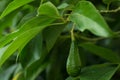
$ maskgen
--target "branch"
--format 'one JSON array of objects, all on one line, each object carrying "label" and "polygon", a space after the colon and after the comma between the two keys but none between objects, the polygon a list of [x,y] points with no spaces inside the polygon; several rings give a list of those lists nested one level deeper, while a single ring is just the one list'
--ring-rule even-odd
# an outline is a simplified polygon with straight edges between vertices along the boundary
[{"label": "branch", "polygon": [[120,7],[116,8],[118,9],[112,10],[100,10],[101,13],[107,13],[116,12],[120,11]]}]

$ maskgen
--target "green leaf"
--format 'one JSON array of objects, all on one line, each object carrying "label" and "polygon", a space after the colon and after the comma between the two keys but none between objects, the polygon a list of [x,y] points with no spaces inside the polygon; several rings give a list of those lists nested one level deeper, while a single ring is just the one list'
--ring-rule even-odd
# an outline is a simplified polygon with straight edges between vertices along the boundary
[{"label": "green leaf", "polygon": [[80,1],[76,6],[73,11],[71,15],[70,16],[70,20],[75,23],[79,30],[83,32],[84,30],[88,30],[94,34],[98,36],[107,37],[113,36],[113,32],[111,30],[108,26],[103,18],[99,13],[92,3],[91,3],[87,1]]},{"label": "green leaf", "polygon": [[[20,56],[19,54],[19,59],[23,68],[25,68],[29,66],[31,64],[37,60],[41,57],[40,55],[42,54],[42,50],[43,42],[42,44],[43,41],[41,33],[38,33],[40,34],[36,34],[38,35],[28,43],[25,47],[23,45],[24,49],[20,49],[22,50]],[[31,46],[32,44],[32,48]],[[29,49],[29,50],[28,51],[28,49]],[[27,57],[27,58],[26,59],[26,57]],[[24,62],[25,61],[27,62]]]},{"label": "green leaf", "polygon": [[27,22],[21,26],[20,31],[24,31],[35,27],[42,26],[49,26],[50,24],[51,23],[57,19],[54,19],[47,16],[39,16],[35,17],[31,19]]},{"label": "green leaf", "polygon": [[34,62],[28,67],[18,72],[17,72],[13,78],[13,80],[15,79],[16,80],[35,80],[40,73],[42,73],[43,69],[44,71],[47,66],[48,66],[49,62],[48,61],[42,62],[40,58],[39,60],[38,60]]},{"label": "green leaf", "polygon": [[42,53],[40,55],[40,59],[37,60],[25,68],[25,73],[26,79],[24,80],[35,80],[36,77],[46,68],[49,63],[48,61],[45,61],[45,58],[46,60],[49,53],[46,48],[46,45],[43,45],[42,49]]},{"label": "green leaf", "polygon": [[0,0],[0,13],[4,10],[5,6],[9,3],[10,0]]},{"label": "green leaf", "polygon": [[40,6],[38,9],[38,15],[46,15],[50,17],[56,18],[60,18],[60,15],[56,7],[50,2],[47,2],[41,5]]},{"label": "green leaf", "polygon": [[56,8],[61,9],[63,9],[69,6],[69,4],[65,3],[63,3]]},{"label": "green leaf", "polygon": [[[10,45],[6,47],[8,48],[5,48],[6,50],[0,54],[2,54],[0,57],[0,66],[14,53],[19,47],[28,43],[30,39],[31,40],[41,29],[42,31],[43,27],[42,28],[40,27],[36,28],[35,28],[28,30],[22,34],[18,36],[17,37],[13,42],[9,44]],[[2,50],[4,48],[3,46]]]},{"label": "green leaf", "polygon": [[109,50],[109,49],[98,46],[91,43],[83,43],[81,44],[80,45],[80,46],[93,53],[94,54],[99,56],[114,63],[120,63],[120,56],[116,53],[111,50]]},{"label": "green leaf", "polygon": [[24,5],[33,1],[35,0],[19,0],[21,1],[17,0],[15,0],[10,3],[9,4],[5,10],[3,12],[0,17],[0,19],[1,19],[16,9]]},{"label": "green leaf", "polygon": [[88,67],[83,68],[83,69],[80,75],[80,80],[110,80],[113,75],[114,75],[118,68],[118,66],[117,65],[109,64],[103,64],[99,65],[95,65]]},{"label": "green leaf", "polygon": [[[1,24],[0,29],[0,35],[2,35],[5,28],[11,26],[13,22],[13,20],[15,17],[18,11],[17,10],[15,11],[9,15],[7,16],[6,16],[4,20],[0,20],[0,26]],[[0,13],[2,13],[4,8],[5,8],[5,4],[6,6],[9,2],[9,0],[1,0],[0,3]]]},{"label": "green leaf", "polygon": [[[0,66],[13,54],[16,50],[22,46],[24,46],[37,34],[46,27],[52,22],[56,19],[52,19],[47,17],[46,18],[42,16],[42,17],[41,19],[41,15],[40,17],[36,17],[26,23],[20,28],[19,33],[12,35],[11,35],[3,39],[4,41],[6,38],[10,39],[7,41],[7,43],[11,41],[12,40],[14,41],[10,43],[7,48],[5,48],[7,47],[2,47],[0,50],[3,50],[3,52],[1,52],[0,61]],[[3,48],[4,48],[6,49],[4,50]],[[48,19],[50,20],[47,20]],[[9,38],[10,37],[12,38]]]},{"label": "green leaf", "polygon": [[3,37],[0,39],[0,47],[2,47],[9,43],[11,41],[19,35],[25,31],[30,29],[34,27],[43,26],[47,26],[56,19],[51,19],[50,17],[44,16],[37,16],[39,17],[35,17],[31,19],[22,25],[20,29]]},{"label": "green leaf", "polygon": [[19,36],[19,33],[18,32],[15,32],[11,33],[5,36],[0,39],[0,48],[4,47],[4,46],[14,39],[18,34]]},{"label": "green leaf", "polygon": [[4,70],[5,69],[0,70],[0,79],[3,80],[9,80],[17,66],[16,64],[14,65],[13,65]]},{"label": "green leaf", "polygon": [[101,0],[106,4],[110,4],[111,2],[120,1],[120,0]]},{"label": "green leaf", "polygon": [[26,74],[26,79],[24,80],[35,80],[36,77],[48,66],[48,62],[43,62],[45,63],[41,62],[41,59],[40,59],[38,60],[29,66],[26,70],[27,76]]},{"label": "green leaf", "polygon": [[46,46],[48,51],[52,50],[51,49],[54,45],[61,32],[62,32],[65,27],[64,25],[56,25],[58,26],[49,27],[44,30],[43,31],[43,36],[46,42]]},{"label": "green leaf", "polygon": [[22,18],[18,25],[18,27],[22,26],[22,25],[32,19],[36,16],[36,11],[32,11],[34,12],[30,12],[23,17]]},{"label": "green leaf", "polygon": [[8,15],[3,19],[5,20],[1,20],[0,23],[1,27],[0,28],[0,35],[2,35],[5,30],[5,29],[10,27],[13,28],[13,24],[17,24],[16,23],[15,21],[19,20],[19,18],[17,18],[17,20],[14,19],[18,16],[18,10],[17,10],[13,12]]}]

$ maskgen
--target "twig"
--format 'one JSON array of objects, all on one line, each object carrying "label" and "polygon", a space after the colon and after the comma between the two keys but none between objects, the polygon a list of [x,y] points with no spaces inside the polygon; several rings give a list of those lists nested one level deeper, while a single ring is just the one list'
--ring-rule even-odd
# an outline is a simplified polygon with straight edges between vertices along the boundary
[{"label": "twig", "polygon": [[71,31],[71,40],[74,41],[75,40],[74,33],[75,24],[73,24]]},{"label": "twig", "polygon": [[64,22],[62,23],[54,23],[47,26],[50,26],[59,25],[66,24]]},{"label": "twig", "polygon": [[83,36],[80,35],[79,38],[80,38],[87,41],[96,41],[105,39],[107,39],[103,37],[95,38],[91,38]]},{"label": "twig", "polygon": [[101,13],[107,13],[116,12],[120,11],[120,7],[116,8],[118,9],[112,10],[100,10]]}]

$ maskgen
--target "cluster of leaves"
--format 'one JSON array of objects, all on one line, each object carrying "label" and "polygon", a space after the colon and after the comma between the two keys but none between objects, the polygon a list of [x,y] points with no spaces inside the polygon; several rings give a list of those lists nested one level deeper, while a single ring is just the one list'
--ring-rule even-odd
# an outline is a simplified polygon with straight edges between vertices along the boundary
[{"label": "cluster of leaves", "polygon": [[[118,53],[120,53],[119,48],[119,28],[120,24],[119,22],[120,18],[119,5],[120,5],[119,0],[105,0],[101,1],[89,0],[90,1],[84,0],[28,0],[0,0],[0,45],[0,80],[111,80],[119,80],[120,68],[120,57]],[[109,7],[109,9],[113,9],[118,8],[116,13],[104,13],[100,13],[100,10],[106,10],[106,7]]]}]

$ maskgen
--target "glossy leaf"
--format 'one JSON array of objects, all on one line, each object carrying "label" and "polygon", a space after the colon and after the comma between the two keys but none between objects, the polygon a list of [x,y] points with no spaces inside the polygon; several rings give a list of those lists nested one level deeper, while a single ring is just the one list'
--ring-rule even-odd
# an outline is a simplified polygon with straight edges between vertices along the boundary
[{"label": "glossy leaf", "polygon": [[73,11],[71,15],[70,16],[70,20],[75,23],[79,30],[83,32],[84,30],[88,30],[94,34],[98,36],[107,37],[113,36],[113,33],[106,23],[102,16],[100,14],[91,2],[85,1],[80,1],[76,6]]},{"label": "glossy leaf", "polygon": [[34,11],[32,12],[31,12],[25,15],[21,20],[18,25],[18,27],[20,27],[25,23],[32,19],[36,16],[36,12]]},{"label": "glossy leaf", "polygon": [[15,31],[16,32],[11,33],[6,36],[2,37],[0,40],[0,47],[4,46],[10,42],[19,35],[25,31],[30,29],[34,27],[43,26],[47,26],[56,19],[51,19],[50,17],[44,16],[37,16],[39,17],[35,17],[31,19],[22,25],[20,29]]},{"label": "glossy leaf", "polygon": [[[1,27],[0,28],[0,36],[4,31],[5,29],[9,27],[9,26],[14,27],[10,25],[12,25],[17,22],[14,21],[16,16],[18,16],[18,10],[17,10],[13,12],[8,15],[3,19],[5,20],[1,20],[0,23]],[[17,18],[16,21],[20,19],[18,18]]]},{"label": "glossy leaf", "polygon": [[[46,18],[41,19],[41,21],[40,20],[40,17],[39,17],[35,18],[31,20],[22,26],[20,30],[19,29],[19,33],[20,34],[16,35],[11,36],[13,35],[9,36],[13,38],[5,37],[10,39],[9,40],[9,41],[13,40],[13,42],[9,44],[7,48],[6,47],[6,51],[5,49],[4,52],[1,53],[0,60],[0,66],[13,54],[16,50],[22,46],[23,46],[29,42],[33,37],[46,27],[53,21],[55,20],[53,19],[49,19],[47,22],[48,23],[43,23],[42,21],[45,21],[43,20],[47,21],[46,20],[47,19],[49,18]],[[1,48],[1,50],[4,50],[2,49],[5,47]],[[34,27],[34,28],[31,27],[35,26]],[[37,20],[38,19],[39,19],[39,21]],[[41,23],[41,22],[42,22],[42,25]]]},{"label": "glossy leaf", "polygon": [[0,17],[1,20],[2,18],[10,13],[16,9],[24,5],[33,1],[34,0],[24,0],[18,1],[20,0],[14,0],[13,2],[9,3],[9,4],[5,10],[3,12]]},{"label": "glossy leaf", "polygon": [[120,63],[120,56],[116,53],[111,50],[110,50],[106,48],[95,45],[91,43],[83,43],[79,45],[92,53],[101,57],[114,63]]},{"label": "glossy leaf", "polygon": [[17,66],[18,65],[13,65],[9,67],[5,70],[4,69],[0,70],[0,79],[3,80],[9,80]]},{"label": "glossy leaf", "polygon": [[[21,50],[19,55],[19,59],[23,68],[26,68],[27,67],[36,61],[42,56],[40,56],[42,53],[43,42],[42,44],[43,41],[41,33],[40,33],[38,34],[37,35],[37,36],[29,42],[26,46],[21,46],[23,47],[19,48]],[[31,44],[32,46],[34,48],[31,48]],[[28,49],[29,49],[29,50],[28,51]],[[26,57],[27,57],[27,58],[26,59]],[[24,62],[25,61],[27,62]]]},{"label": "glossy leaf", "polygon": [[5,36],[0,39],[0,48],[3,47],[15,38],[19,33],[17,31],[12,33],[11,33]]},{"label": "glossy leaf", "polygon": [[59,12],[58,11],[56,7],[50,2],[47,2],[41,5],[40,6],[38,9],[38,15],[46,15],[50,17],[59,18],[60,18]]},{"label": "glossy leaf", "polygon": [[[119,80],[119,71],[118,66],[120,62],[120,58],[118,54],[116,54],[120,52],[119,47],[119,18],[120,20],[119,12],[119,8],[117,8],[119,5],[116,0],[110,7],[111,10],[105,13],[97,9],[104,9],[105,7],[109,8],[109,2],[114,0],[103,0],[108,1],[107,5],[103,5],[102,1],[86,0],[25,0],[0,0],[0,39],[0,79],[11,80],[79,80],[83,79],[92,80],[109,80],[112,76],[112,80]],[[76,41],[71,43],[71,38],[70,31],[73,31],[74,35]],[[67,69],[67,58],[69,58],[69,69]],[[106,62],[110,64],[99,65],[99,63],[106,63]],[[103,18],[104,17],[108,22],[107,24]],[[17,65],[14,69],[10,67]],[[112,20],[107,19],[111,16]],[[94,38],[97,36],[102,38]],[[112,32],[112,30],[116,31],[118,32]],[[107,47],[112,49],[110,51]],[[70,69],[71,72],[67,73]],[[104,45],[102,46],[96,46],[98,45]],[[109,29],[108,24],[110,27]],[[105,46],[106,48],[102,47]],[[78,54],[71,54],[76,53]]]},{"label": "glossy leaf", "polygon": [[27,71],[26,80],[35,80],[36,77],[47,67],[48,63],[49,62],[46,62],[42,63],[41,60],[42,59],[38,60],[29,66],[26,70]]},{"label": "glossy leaf", "polygon": [[69,6],[69,4],[65,3],[63,3],[56,8],[61,9],[63,9]]},{"label": "glossy leaf", "polygon": [[39,17],[35,17],[31,19],[21,26],[20,30],[21,32],[35,27],[42,26],[49,26],[50,24],[51,23],[57,19],[54,19],[47,16],[37,16]]},{"label": "glossy leaf", "polygon": [[[42,50],[42,52],[40,56],[40,59],[37,60],[25,68],[25,72],[27,72],[25,76],[26,78],[26,80],[33,80],[46,68],[49,63],[48,60],[46,63],[45,58],[46,60],[47,56],[49,53],[47,50],[45,45],[43,45]],[[44,61],[45,61],[45,62],[44,63]]]},{"label": "glossy leaf", "polygon": [[2,12],[10,0],[0,0],[0,14]]},{"label": "glossy leaf", "polygon": [[114,75],[118,68],[118,67],[119,66],[115,65],[110,64],[112,65],[108,64],[102,64],[100,65],[95,65],[88,67],[83,68],[81,73],[80,76],[80,80],[110,80],[113,75]]},{"label": "glossy leaf", "polygon": [[80,74],[80,76],[76,77],[69,77],[65,80],[111,80],[112,77],[115,73],[119,67],[120,66],[118,66],[114,64],[101,64],[97,65],[94,65],[86,67],[83,68]]},{"label": "glossy leaf", "polygon": [[59,25],[57,26],[49,27],[44,30],[43,31],[43,37],[45,38],[47,50],[50,51],[51,49],[54,45],[61,32],[62,32],[65,27],[64,25]]},{"label": "glossy leaf", "polygon": [[[32,39],[39,31],[43,29],[44,28],[39,27],[37,28],[35,28],[27,31],[17,37],[13,42],[9,44],[9,47],[8,45],[5,51],[1,53],[2,55],[0,57],[0,66],[14,53],[19,47],[28,43],[28,41]],[[4,48],[3,46],[2,50]],[[31,34],[30,35],[30,33],[31,33]]]}]

